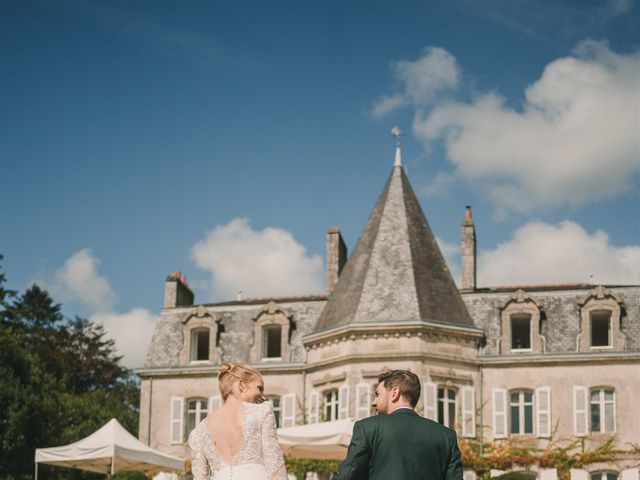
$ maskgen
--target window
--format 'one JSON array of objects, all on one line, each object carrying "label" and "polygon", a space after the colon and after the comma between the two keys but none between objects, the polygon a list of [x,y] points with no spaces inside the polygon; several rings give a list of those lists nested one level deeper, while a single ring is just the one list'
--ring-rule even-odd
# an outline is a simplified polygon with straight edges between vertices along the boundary
[{"label": "window", "polygon": [[590,480],[618,480],[618,474],[614,472],[595,472],[590,474]]},{"label": "window", "polygon": [[611,311],[596,311],[591,313],[590,317],[591,321],[591,347],[609,347],[612,345],[611,340]]},{"label": "window", "polygon": [[337,420],[338,418],[339,401],[338,389],[325,392],[324,397],[324,420],[327,421]]},{"label": "window", "polygon": [[191,335],[191,361],[209,361],[209,351],[210,331],[207,327],[206,329],[193,329]]},{"label": "window", "polygon": [[511,434],[533,434],[533,393],[530,391],[512,391],[510,394]]},{"label": "window", "polygon": [[449,428],[455,428],[456,408],[456,392],[454,389],[446,388],[438,388],[438,422]]},{"label": "window", "polygon": [[613,389],[606,389],[592,389],[590,393],[591,432],[615,432],[615,393]]},{"label": "window", "polygon": [[267,397],[267,399],[273,403],[275,417],[277,429],[278,428],[282,427],[281,414],[280,397],[272,396]]},{"label": "window", "polygon": [[281,358],[281,339],[282,329],[280,325],[268,325],[263,328],[263,358]]},{"label": "window", "polygon": [[291,343],[292,333],[296,328],[292,314],[271,301],[261,309],[253,319],[254,321],[254,340],[249,352],[249,358],[251,363],[270,362],[288,362],[292,360],[292,350]]},{"label": "window", "polygon": [[207,400],[203,399],[194,399],[188,401],[187,414],[187,432],[191,432],[207,415]]},{"label": "window", "polygon": [[523,314],[511,315],[511,331],[512,335],[511,348],[513,350],[531,349],[531,315]]}]

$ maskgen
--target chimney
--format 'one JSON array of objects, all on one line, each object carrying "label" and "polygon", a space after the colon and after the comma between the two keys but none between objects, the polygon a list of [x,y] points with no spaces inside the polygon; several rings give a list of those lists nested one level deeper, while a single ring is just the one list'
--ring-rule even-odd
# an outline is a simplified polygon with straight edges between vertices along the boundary
[{"label": "chimney", "polygon": [[471,206],[466,206],[461,231],[462,231],[461,246],[461,261],[462,289],[473,291],[476,287],[476,245],[475,226],[472,217]]},{"label": "chimney", "polygon": [[188,285],[186,278],[179,272],[174,272],[166,277],[164,293],[164,308],[173,308],[193,305],[194,295]]},{"label": "chimney", "polygon": [[330,294],[337,281],[343,267],[346,262],[347,256],[347,249],[338,228],[336,227],[329,227],[327,231],[326,243],[327,247],[327,294]]}]

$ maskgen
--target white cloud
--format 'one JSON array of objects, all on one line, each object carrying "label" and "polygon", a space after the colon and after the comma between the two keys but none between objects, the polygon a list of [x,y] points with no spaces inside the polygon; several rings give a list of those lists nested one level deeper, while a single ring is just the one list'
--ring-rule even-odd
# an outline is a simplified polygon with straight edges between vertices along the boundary
[{"label": "white cloud", "polygon": [[116,296],[105,277],[98,274],[99,260],[93,255],[89,249],[84,249],[73,254],[55,274],[54,278],[53,291],[65,300],[78,300],[94,311],[107,311],[113,308],[116,301]]},{"label": "white cloud", "polygon": [[106,277],[100,275],[98,271],[100,260],[92,254],[90,249],[86,248],[75,253],[65,261],[62,267],[56,271],[52,280],[38,281],[56,297],[64,301],[76,300],[85,305],[90,311],[89,320],[103,326],[109,338],[115,339],[115,344],[118,355],[123,355],[122,364],[128,368],[134,368],[143,366],[145,358],[155,325],[156,317],[147,310],[140,308],[135,308],[125,313],[120,313],[114,310],[117,298]]},{"label": "white cloud", "polygon": [[601,7],[601,13],[604,17],[608,19],[619,16],[625,14],[629,12],[633,9],[635,1],[633,0],[605,0],[603,7]]},{"label": "white cloud", "polygon": [[136,368],[144,366],[144,362],[152,336],[157,317],[145,309],[140,308],[136,308],[124,313],[106,312],[93,314],[89,318],[90,321],[103,325],[109,337],[115,340],[116,349],[118,354],[123,356],[121,361],[124,366],[128,368]]},{"label": "white cloud", "polygon": [[196,243],[191,250],[192,257],[196,264],[212,274],[214,292],[216,296],[227,298],[235,298],[236,293],[241,290],[245,297],[309,294],[318,293],[324,291],[322,261],[319,255],[308,255],[304,246],[298,243],[290,233],[282,229],[269,227],[261,231],[253,230],[246,219],[237,218],[224,225],[217,226],[207,234],[206,238]]},{"label": "white cloud", "polygon": [[452,188],[456,181],[456,176],[448,172],[441,171],[436,174],[433,178],[422,190],[425,196],[429,197],[434,196],[442,196],[447,194]]},{"label": "white cloud", "polygon": [[419,107],[423,107],[433,102],[435,98],[448,90],[456,88],[459,82],[460,70],[455,59],[450,53],[440,47],[427,47],[420,58],[414,61],[401,60],[393,63],[392,68],[394,76],[403,86],[403,91],[389,96],[383,96],[375,102],[372,111],[373,116],[378,118],[400,107],[410,104]]},{"label": "white cloud", "polygon": [[516,230],[513,236],[508,242],[498,245],[494,250],[482,252],[478,259],[478,281],[480,286],[571,283],[619,284],[640,284],[640,246],[628,246],[618,247],[610,244],[607,234],[601,231],[590,234],[579,225],[570,221],[563,221],[556,226],[540,222],[532,222]]},{"label": "white cloud", "polygon": [[620,54],[612,52],[604,42],[585,41],[568,57],[558,59],[547,65],[541,77],[526,89],[522,110],[510,108],[504,98],[494,92],[481,95],[471,103],[452,102],[439,104],[431,111],[417,109],[413,131],[428,147],[433,140],[444,139],[449,160],[455,165],[457,174],[469,181],[478,181],[484,186],[498,210],[528,212],[541,208],[546,209],[563,205],[576,205],[616,196],[630,190],[640,165],[638,106],[640,102],[640,90],[638,86],[638,53]]}]

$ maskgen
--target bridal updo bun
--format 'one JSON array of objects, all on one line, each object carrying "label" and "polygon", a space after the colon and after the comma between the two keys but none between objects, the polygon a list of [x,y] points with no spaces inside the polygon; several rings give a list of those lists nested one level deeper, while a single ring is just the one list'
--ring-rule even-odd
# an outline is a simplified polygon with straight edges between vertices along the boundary
[{"label": "bridal updo bun", "polygon": [[223,363],[220,367],[218,375],[219,387],[222,398],[224,400],[232,393],[233,385],[238,381],[248,383],[261,375],[257,370],[251,367],[241,364]]}]

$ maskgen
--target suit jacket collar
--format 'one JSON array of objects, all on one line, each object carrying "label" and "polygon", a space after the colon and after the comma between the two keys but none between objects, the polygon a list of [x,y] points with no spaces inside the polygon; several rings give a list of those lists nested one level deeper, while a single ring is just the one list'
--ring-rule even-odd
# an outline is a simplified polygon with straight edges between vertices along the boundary
[{"label": "suit jacket collar", "polygon": [[398,414],[406,414],[417,415],[417,413],[412,409],[408,407],[400,407],[392,412],[391,415]]}]

